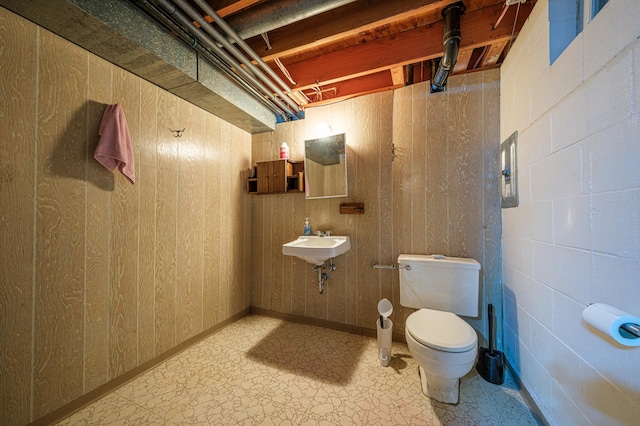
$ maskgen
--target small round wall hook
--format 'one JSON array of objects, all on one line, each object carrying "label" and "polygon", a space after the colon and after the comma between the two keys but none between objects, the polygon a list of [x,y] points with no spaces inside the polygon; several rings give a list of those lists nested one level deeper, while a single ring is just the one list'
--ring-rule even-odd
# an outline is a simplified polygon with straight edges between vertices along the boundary
[{"label": "small round wall hook", "polygon": [[187,129],[185,128],[184,128],[181,130],[173,130],[169,128],[170,131],[174,133],[175,133],[174,137],[182,137],[182,133]]}]

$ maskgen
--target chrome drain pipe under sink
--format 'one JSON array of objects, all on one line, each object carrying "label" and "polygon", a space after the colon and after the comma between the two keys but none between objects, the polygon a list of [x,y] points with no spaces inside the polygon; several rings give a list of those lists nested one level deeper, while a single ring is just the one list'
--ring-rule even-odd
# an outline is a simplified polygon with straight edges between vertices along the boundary
[{"label": "chrome drain pipe under sink", "polygon": [[321,264],[317,264],[312,267],[318,273],[318,277],[319,293],[323,295],[325,282],[330,278],[328,272],[322,272],[326,269],[329,271],[334,271],[338,268],[333,262],[332,258],[328,258],[329,264],[330,265],[326,266],[326,261]]}]

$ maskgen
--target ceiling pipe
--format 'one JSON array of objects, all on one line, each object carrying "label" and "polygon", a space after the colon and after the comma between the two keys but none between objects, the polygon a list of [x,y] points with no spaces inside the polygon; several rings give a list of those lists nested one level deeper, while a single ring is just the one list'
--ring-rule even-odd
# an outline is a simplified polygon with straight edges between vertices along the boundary
[{"label": "ceiling pipe", "polygon": [[434,75],[431,85],[431,93],[444,91],[448,77],[456,64],[461,36],[460,25],[460,17],[464,14],[465,6],[461,1],[446,7],[442,12],[444,19],[444,35],[443,40],[444,50],[444,54],[440,62],[438,69]]},{"label": "ceiling pipe", "polygon": [[[184,0],[171,0],[177,5],[195,21],[198,22],[203,30],[214,38],[243,65],[254,75],[281,97],[290,107],[300,111],[300,106],[274,84],[272,80],[266,77],[264,73],[259,69],[239,50],[227,40],[227,38],[214,29],[199,12]],[[290,93],[291,89],[279,79],[277,75],[261,59],[257,64],[270,75],[275,76],[274,80],[282,82],[280,86]],[[260,57],[245,43],[246,46],[245,53],[252,57]],[[228,26],[222,19],[217,17],[220,22],[216,21],[223,30],[227,31],[223,26]],[[233,36],[228,31],[226,35]],[[293,118],[297,117],[295,112]],[[233,31],[230,27],[229,30]],[[209,6],[205,3],[208,8]]]},{"label": "ceiling pipe", "polygon": [[[167,0],[156,0],[166,13],[173,17],[182,25],[186,28],[202,43],[208,48],[231,68],[242,76],[251,86],[256,88],[262,95],[268,97],[283,111],[289,113],[292,117],[296,117],[295,111],[288,107],[253,76],[248,72],[239,64],[237,64],[235,59],[221,48],[204,32],[193,25],[193,21],[186,16],[172,3]],[[270,84],[277,89],[273,83]]]},{"label": "ceiling pipe", "polygon": [[251,85],[237,73],[225,62],[205,47],[203,43],[194,42],[194,35],[190,33],[184,28],[173,20],[164,12],[148,0],[134,0],[137,6],[148,13],[154,19],[161,23],[168,29],[181,39],[184,43],[194,49],[214,66],[236,82],[277,115],[284,115],[283,109],[278,108],[274,102],[270,102],[264,94]]},{"label": "ceiling pipe", "polygon": [[214,22],[242,48],[271,78],[287,92],[291,93],[292,91],[290,87],[274,72],[250,46],[216,13],[210,5],[203,0],[194,0],[197,5],[207,14],[212,18]]},{"label": "ceiling pipe", "polygon": [[229,16],[225,20],[229,26],[235,30],[241,39],[246,40],[250,38],[293,23],[337,8],[356,1],[357,0],[281,0],[261,3],[242,12]]}]

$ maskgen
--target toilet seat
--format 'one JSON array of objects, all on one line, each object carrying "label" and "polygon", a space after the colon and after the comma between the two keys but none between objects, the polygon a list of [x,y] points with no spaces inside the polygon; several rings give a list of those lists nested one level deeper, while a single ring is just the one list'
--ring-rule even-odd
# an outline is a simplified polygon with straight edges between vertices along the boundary
[{"label": "toilet seat", "polygon": [[408,316],[406,323],[406,329],[416,341],[423,345],[439,351],[450,352],[465,352],[474,349],[477,344],[477,336],[473,328],[458,316],[453,313],[428,309],[421,309]]}]

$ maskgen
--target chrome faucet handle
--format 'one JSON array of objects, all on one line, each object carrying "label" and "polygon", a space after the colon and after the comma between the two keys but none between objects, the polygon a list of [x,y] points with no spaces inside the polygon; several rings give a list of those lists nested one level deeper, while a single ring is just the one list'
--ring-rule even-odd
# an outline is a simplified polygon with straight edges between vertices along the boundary
[{"label": "chrome faucet handle", "polygon": [[324,237],[326,235],[321,231],[316,231],[316,235],[320,237]]}]

